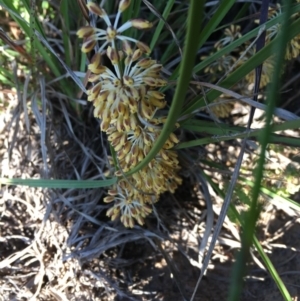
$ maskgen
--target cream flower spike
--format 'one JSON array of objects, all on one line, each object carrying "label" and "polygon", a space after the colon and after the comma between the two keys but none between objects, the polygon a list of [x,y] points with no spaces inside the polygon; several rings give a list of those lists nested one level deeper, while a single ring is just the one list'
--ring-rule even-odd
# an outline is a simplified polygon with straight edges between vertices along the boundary
[{"label": "cream flower spike", "polygon": [[[95,50],[95,46],[100,42],[99,48],[92,57],[88,66],[88,80],[91,84],[87,92],[88,98],[94,104],[94,117],[101,119],[100,131],[106,132],[111,148],[115,153],[115,161],[110,164],[115,167],[107,176],[115,175],[118,179],[117,183],[109,191],[103,202],[111,204],[106,215],[113,220],[119,218],[125,227],[133,228],[135,224],[144,225],[144,219],[152,212],[152,205],[157,202],[160,194],[170,190],[172,194],[182,181],[178,174],[180,168],[177,152],[172,149],[179,141],[175,134],[171,133],[169,137],[155,158],[145,167],[131,176],[124,178],[124,173],[136,166],[147,156],[161,133],[161,126],[165,121],[167,117],[155,117],[156,112],[166,106],[165,95],[158,90],[168,83],[161,75],[162,65],[149,57],[150,49],[148,45],[131,37],[122,34],[126,29],[133,28],[143,30],[153,26],[150,22],[140,19],[132,19],[118,26],[122,14],[130,5],[130,0],[120,0],[117,13],[112,23],[104,8],[90,1],[87,5],[89,11],[103,20],[107,27],[103,29],[91,26],[85,26],[78,30],[77,34],[80,38],[84,38],[82,50],[85,53]],[[111,64],[105,64],[102,56],[108,57]]]}]

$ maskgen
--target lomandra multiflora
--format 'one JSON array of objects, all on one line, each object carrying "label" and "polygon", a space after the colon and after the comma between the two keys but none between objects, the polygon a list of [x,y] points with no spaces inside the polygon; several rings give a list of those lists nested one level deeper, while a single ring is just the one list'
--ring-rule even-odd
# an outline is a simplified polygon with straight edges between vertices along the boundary
[{"label": "lomandra multiflora", "polygon": [[[227,53],[223,55],[214,61],[203,70],[206,76],[205,80],[217,84],[223,78],[230,74],[238,68],[243,65],[256,54],[256,43],[248,41]],[[223,30],[221,38],[214,44],[209,54],[205,56],[201,56],[200,60],[204,60],[222,50],[227,46],[242,37],[242,32],[249,29],[250,22],[244,29],[239,25],[231,25]],[[233,103],[228,95],[222,94],[220,97],[214,100],[215,106],[210,107],[210,113],[212,112],[216,117],[223,118],[229,117],[233,108]],[[274,73],[275,57],[273,54],[263,62],[262,67],[260,81],[260,89],[264,90],[270,82]],[[253,89],[255,81],[256,70],[254,69],[232,88],[234,91],[244,95],[253,95]],[[292,38],[286,46],[285,57],[286,62],[299,58],[300,52],[300,35],[298,34]],[[269,44],[272,40],[278,36],[282,29],[282,23],[279,21],[272,26],[266,29],[266,34],[265,45]],[[278,2],[276,5],[272,4],[269,6],[268,20],[271,20],[281,15],[282,11],[281,5]],[[298,12],[291,16],[291,22],[297,21],[300,17],[300,13]],[[253,26],[259,24],[259,19],[254,19]],[[296,0],[295,2],[300,3],[300,0]]]},{"label": "lomandra multiflora", "polygon": [[[158,90],[167,84],[166,80],[162,78],[161,73],[162,65],[149,57],[150,49],[147,45],[131,37],[123,35],[124,31],[132,27],[141,30],[151,28],[152,24],[146,20],[136,19],[130,20],[120,26],[119,23],[122,12],[130,6],[130,0],[122,0],[119,4],[117,13],[112,23],[104,9],[91,1],[87,5],[89,11],[103,20],[107,28],[99,28],[91,26],[86,26],[78,30],[77,35],[83,39],[82,51],[86,53],[94,50],[95,52],[88,67],[90,72],[89,81],[92,85],[88,91],[88,100],[94,103],[94,117],[101,119],[101,131],[106,132],[109,141],[115,152],[117,164],[115,168],[115,174],[118,178],[118,182],[108,190],[108,196],[104,197],[105,202],[113,204],[106,213],[113,220],[119,217],[122,223],[127,227],[133,227],[136,221],[143,226],[145,217],[152,212],[152,205],[159,200],[159,195],[167,191],[173,192],[182,181],[178,175],[179,165],[177,154],[172,148],[179,141],[173,132],[155,158],[144,168],[128,177],[123,175],[141,162],[149,152],[160,134],[162,126],[166,118],[161,116],[157,117],[157,111],[166,106],[165,95]],[[110,68],[102,64],[102,56],[107,56],[112,64]]]}]

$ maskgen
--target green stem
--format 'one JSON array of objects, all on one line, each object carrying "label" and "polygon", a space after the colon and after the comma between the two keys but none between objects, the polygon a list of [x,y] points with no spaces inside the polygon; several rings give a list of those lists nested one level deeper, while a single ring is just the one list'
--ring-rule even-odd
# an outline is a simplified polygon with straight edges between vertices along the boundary
[{"label": "green stem", "polygon": [[135,167],[129,171],[126,175],[131,175],[143,168],[153,159],[163,146],[170,134],[174,129],[175,124],[183,106],[187,89],[194,65],[197,48],[199,43],[197,38],[200,34],[204,4],[205,0],[192,0],[189,8],[188,17],[188,24],[185,47],[183,53],[183,59],[180,68],[180,75],[172,104],[165,124],[160,135],[147,156]]},{"label": "green stem", "polygon": [[[243,285],[243,277],[245,273],[246,265],[250,255],[250,249],[252,245],[257,221],[260,211],[258,204],[258,199],[261,187],[261,183],[263,176],[265,160],[265,154],[272,128],[272,120],[274,111],[278,97],[278,87],[280,87],[280,82],[281,68],[284,62],[286,47],[288,40],[287,30],[290,22],[292,0],[287,0],[286,3],[284,15],[284,20],[281,32],[277,42],[272,50],[275,54],[275,62],[274,74],[269,91],[268,90],[267,99],[268,107],[266,113],[266,117],[265,128],[260,137],[261,151],[255,175],[255,183],[252,192],[252,200],[250,208],[245,217],[245,223],[243,229],[243,234],[241,238],[242,242],[242,247],[239,253],[233,270],[232,281],[228,300],[232,301],[236,300],[240,300],[240,297]],[[283,297],[287,300],[291,300],[287,291],[283,291]]]}]

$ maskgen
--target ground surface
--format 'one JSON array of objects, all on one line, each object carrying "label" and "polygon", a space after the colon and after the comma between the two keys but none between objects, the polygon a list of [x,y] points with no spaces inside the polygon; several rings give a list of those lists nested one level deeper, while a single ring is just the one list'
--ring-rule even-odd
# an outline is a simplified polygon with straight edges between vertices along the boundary
[{"label": "ground surface", "polygon": [[[183,300],[182,294],[188,299],[192,294],[199,276],[198,248],[205,229],[205,220],[207,209],[202,193],[193,178],[187,175],[182,186],[175,195],[165,195],[156,207],[157,212],[148,219],[144,228],[136,227],[131,230],[124,229],[119,223],[110,223],[105,216],[105,206],[101,200],[103,193],[102,189],[82,190],[50,190],[17,186],[5,186],[1,187],[0,216],[0,300]],[[1,111],[1,133],[0,137],[1,153],[1,177],[13,177],[36,178],[54,173],[62,178],[91,178],[100,173],[97,166],[103,171],[105,154],[99,142],[99,135],[89,126],[80,131],[80,124],[73,123],[78,140],[83,142],[89,155],[83,153],[82,146],[70,132],[62,114],[57,126],[48,131],[47,159],[42,156],[40,131],[33,115],[29,117],[31,130],[26,129],[25,120],[15,95],[8,95],[11,99],[11,106]],[[263,209],[259,224],[258,237],[294,300],[299,300],[300,294],[300,225],[299,213],[275,200],[264,198]],[[238,228],[227,218],[207,272],[197,292],[195,300],[226,300],[234,255],[240,245]],[[246,282],[241,300],[282,300],[281,295],[272,279],[263,266],[257,252],[253,250],[252,263],[248,268]],[[202,157],[208,154],[232,167],[239,148],[238,144],[203,149]],[[278,156],[276,152],[270,152],[270,159],[275,168],[287,166],[291,154],[298,155],[292,148]],[[216,222],[223,201],[210,189]],[[222,187],[222,181],[229,175],[210,170],[216,180]],[[247,165],[255,156],[255,152],[250,152],[244,157]],[[299,203],[299,192],[295,191],[294,200]],[[45,163],[50,168],[46,174]]]}]

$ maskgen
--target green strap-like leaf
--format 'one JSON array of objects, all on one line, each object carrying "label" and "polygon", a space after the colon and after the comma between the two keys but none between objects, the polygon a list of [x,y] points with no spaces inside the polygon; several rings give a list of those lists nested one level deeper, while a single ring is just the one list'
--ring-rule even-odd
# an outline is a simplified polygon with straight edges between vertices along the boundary
[{"label": "green strap-like leaf", "polygon": [[[275,46],[277,44],[278,38],[276,38],[268,44],[260,51],[254,55],[240,67],[232,73],[224,80],[218,85],[225,88],[229,88],[237,83],[256,67],[264,62],[269,56],[273,54],[272,50]],[[195,97],[189,106],[183,111],[182,116],[190,114],[199,108],[203,107],[206,103],[210,103],[223,93],[219,91],[211,90],[205,96],[205,98],[201,96]],[[300,19],[296,20],[291,26],[289,26],[287,31],[286,36],[289,40],[296,36],[296,35],[300,33]]]},{"label": "green strap-like leaf", "polygon": [[174,98],[170,108],[166,122],[159,137],[146,157],[134,168],[126,174],[130,175],[138,171],[149,163],[156,155],[163,146],[165,142],[169,137],[170,134],[174,129],[175,124],[183,106],[187,89],[188,87],[191,76],[198,44],[198,39],[202,22],[204,0],[192,0],[190,4],[188,18],[188,24],[185,47],[183,53],[183,59],[180,68],[180,74]]},{"label": "green strap-like leaf", "polygon": [[[151,51],[152,51],[161,33],[163,27],[165,23],[163,20],[160,20],[156,28],[151,40],[150,47]],[[174,4],[175,0],[170,0],[169,2],[168,0],[162,16],[165,20],[167,19],[172,8]]]},{"label": "green strap-like leaf", "polygon": [[[205,134],[212,134],[212,137],[208,137],[202,138],[180,143],[176,147],[176,149],[181,149],[213,143],[241,138],[249,137],[258,137],[264,129],[258,129],[248,132],[246,128],[243,127],[231,126],[223,124],[219,127],[213,122],[197,120],[191,120],[188,122],[183,124],[182,128],[185,129]],[[282,143],[287,145],[296,146],[300,146],[300,139],[295,137],[287,137],[280,135],[270,134],[269,138],[269,142],[274,144],[278,143]],[[300,119],[298,120],[287,121],[281,124],[276,124],[272,125],[271,132],[283,131],[289,129],[300,129]]]},{"label": "green strap-like leaf", "polygon": [[0,178],[0,184],[7,185],[17,185],[33,187],[48,188],[64,188],[68,189],[73,188],[81,189],[86,188],[94,188],[107,187],[112,185],[118,181],[116,177],[106,180],[65,180],[43,179],[28,179],[6,178]]},{"label": "green strap-like leaf", "polygon": [[[204,44],[213,32],[223,19],[224,17],[228,12],[232,6],[236,1],[234,0],[223,0],[225,1],[220,1],[219,7],[218,8],[214,14],[213,14],[203,30],[201,32],[199,39],[198,49],[200,49]],[[179,68],[177,68],[173,73],[171,77],[171,79],[177,78],[178,74]]]}]

